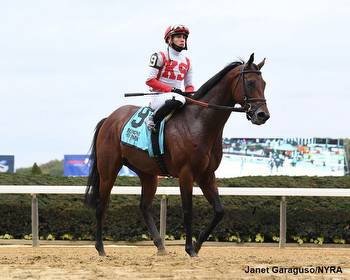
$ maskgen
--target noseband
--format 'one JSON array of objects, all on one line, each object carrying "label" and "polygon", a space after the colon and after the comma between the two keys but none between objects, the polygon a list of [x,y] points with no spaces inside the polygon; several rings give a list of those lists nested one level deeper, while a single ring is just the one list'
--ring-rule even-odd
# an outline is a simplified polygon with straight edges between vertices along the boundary
[{"label": "noseband", "polygon": [[246,85],[245,78],[244,74],[249,73],[256,73],[257,75],[261,75],[261,71],[257,70],[245,70],[244,65],[243,66],[240,70],[240,72],[238,78],[234,87],[232,91],[233,94],[238,85],[241,78],[242,78],[243,83],[244,95],[242,107],[238,109],[242,109],[242,112],[245,112],[249,121],[252,117],[255,113],[262,105],[266,104],[266,99],[264,98],[253,98],[248,96],[247,91]]}]

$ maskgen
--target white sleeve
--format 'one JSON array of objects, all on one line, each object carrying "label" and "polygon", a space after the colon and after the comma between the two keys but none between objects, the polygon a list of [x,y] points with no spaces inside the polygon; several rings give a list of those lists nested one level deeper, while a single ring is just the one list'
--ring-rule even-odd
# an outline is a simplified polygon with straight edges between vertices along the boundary
[{"label": "white sleeve", "polygon": [[151,55],[149,65],[149,71],[147,79],[147,81],[158,77],[159,71],[161,71],[162,67],[163,67],[164,63],[162,56],[160,53],[155,53]]},{"label": "white sleeve", "polygon": [[189,86],[193,86],[192,77],[193,72],[192,67],[192,63],[190,63],[190,68],[187,72],[184,79],[184,84],[185,88]]}]

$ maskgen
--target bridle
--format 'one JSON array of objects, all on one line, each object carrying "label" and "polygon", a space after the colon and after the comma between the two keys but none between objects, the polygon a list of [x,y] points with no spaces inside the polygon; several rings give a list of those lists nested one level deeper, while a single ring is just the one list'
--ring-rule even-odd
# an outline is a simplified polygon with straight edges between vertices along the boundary
[{"label": "bridle", "polygon": [[[192,98],[188,96],[189,92],[183,95],[187,102],[206,108],[210,108],[216,110],[221,110],[235,112],[240,112],[245,113],[249,121],[255,113],[261,106],[266,104],[266,98],[253,98],[248,96],[245,80],[244,74],[249,73],[254,73],[258,75],[262,75],[260,70],[245,70],[245,64],[243,64],[242,68],[241,68],[236,81],[235,85],[232,90],[232,96],[234,96],[234,93],[238,85],[241,78],[242,78],[244,92],[243,103],[240,107],[236,107],[220,105],[203,102]],[[155,92],[151,93],[125,93],[124,95],[125,97],[138,96],[153,95],[162,94],[162,92]],[[237,78],[236,75],[235,79]]]},{"label": "bridle", "polygon": [[242,107],[240,108],[235,108],[237,109],[241,109],[240,113],[241,112],[245,112],[249,121],[252,117],[255,113],[261,106],[266,104],[266,99],[264,98],[257,98],[249,97],[247,93],[247,89],[244,75],[247,73],[254,73],[258,75],[262,75],[260,70],[245,70],[245,65],[243,65],[243,66],[240,70],[240,72],[237,80],[236,81],[234,88],[233,86],[232,94],[234,93],[238,85],[241,78],[242,78],[244,94]]},{"label": "bridle", "polygon": [[188,102],[194,104],[207,108],[218,110],[222,110],[234,112],[239,112],[246,113],[247,119],[251,120],[256,111],[263,105],[267,103],[265,98],[253,98],[248,96],[245,80],[244,74],[249,73],[254,73],[258,75],[262,75],[260,70],[245,70],[245,63],[240,70],[240,72],[236,81],[235,85],[232,90],[232,97],[242,77],[244,91],[243,104],[239,107],[226,106],[207,103],[201,101],[195,100],[189,97],[185,97]]}]

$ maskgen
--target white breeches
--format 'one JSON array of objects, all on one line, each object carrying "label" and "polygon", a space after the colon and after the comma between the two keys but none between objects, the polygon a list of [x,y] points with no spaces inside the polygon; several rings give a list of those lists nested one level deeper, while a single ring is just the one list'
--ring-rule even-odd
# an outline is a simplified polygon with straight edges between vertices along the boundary
[{"label": "white breeches", "polygon": [[167,93],[163,93],[155,95],[154,94],[151,98],[151,101],[149,105],[154,111],[154,113],[161,107],[165,104],[166,101],[175,98],[175,100],[179,101],[183,104],[185,104],[186,100],[185,97],[179,94],[171,92],[165,92]]}]

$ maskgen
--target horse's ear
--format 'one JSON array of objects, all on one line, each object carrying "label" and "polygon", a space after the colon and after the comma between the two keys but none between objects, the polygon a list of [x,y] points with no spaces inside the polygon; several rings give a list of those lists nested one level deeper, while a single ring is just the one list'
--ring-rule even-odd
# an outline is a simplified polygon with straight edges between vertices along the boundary
[{"label": "horse's ear", "polygon": [[266,58],[264,58],[257,66],[259,70],[264,66]]},{"label": "horse's ear", "polygon": [[254,59],[254,53],[252,53],[247,63],[249,66],[253,63]]}]

